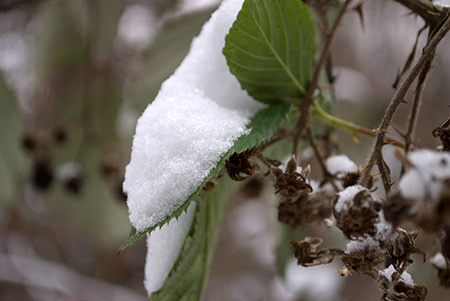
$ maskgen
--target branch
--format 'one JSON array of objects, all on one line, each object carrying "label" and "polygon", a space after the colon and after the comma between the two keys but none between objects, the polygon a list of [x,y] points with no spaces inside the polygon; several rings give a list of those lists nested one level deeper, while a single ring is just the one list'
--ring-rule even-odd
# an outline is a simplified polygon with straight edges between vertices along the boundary
[{"label": "branch", "polygon": [[423,20],[432,27],[438,26],[441,21],[445,18],[445,14],[443,10],[435,6],[431,1],[423,0],[392,0],[397,2],[406,7],[416,14],[422,17]]},{"label": "branch", "polygon": [[347,10],[347,8],[352,0],[346,0],[340,8],[329,33],[328,34],[324,46],[322,50],[306,95],[304,100],[301,106],[301,114],[298,122],[296,128],[296,132],[294,138],[294,144],[293,153],[296,154],[299,140],[301,136],[302,131],[309,125],[310,113],[310,107],[314,100],[314,94],[318,86],[320,75],[323,68],[327,60],[329,51],[333,37],[338,27],[343,16]]},{"label": "branch", "polygon": [[360,180],[360,185],[367,187],[369,183],[370,173],[378,157],[382,157],[382,148],[384,144],[384,140],[389,126],[399,106],[404,100],[405,95],[416,78],[422,70],[433,58],[436,48],[439,43],[445,36],[450,29],[450,17],[447,15],[444,22],[435,35],[424,48],[422,55],[390,102],[382,121],[377,131],[378,132],[376,141]]},{"label": "branch", "polygon": [[[374,138],[378,135],[372,130],[362,126],[346,120],[339,118],[328,113],[322,109],[316,100],[313,104],[313,113],[315,114],[324,121],[333,126],[339,127],[339,128],[347,130],[353,133],[357,133],[362,134],[366,136]],[[405,147],[404,143],[395,139],[389,137],[385,137],[384,143],[392,145],[403,148]]]}]

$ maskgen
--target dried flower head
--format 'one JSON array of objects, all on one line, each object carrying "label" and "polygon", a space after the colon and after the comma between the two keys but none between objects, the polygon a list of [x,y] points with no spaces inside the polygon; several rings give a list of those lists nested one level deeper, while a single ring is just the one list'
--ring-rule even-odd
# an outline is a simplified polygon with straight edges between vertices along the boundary
[{"label": "dried flower head", "polygon": [[378,247],[371,246],[367,245],[361,250],[356,250],[348,254],[344,254],[342,257],[342,261],[350,274],[364,274],[369,276],[375,279],[380,267],[384,265],[385,259],[384,252]]},{"label": "dried flower head", "polygon": [[294,202],[280,202],[278,209],[278,220],[283,223],[289,225],[291,228],[296,229],[301,226],[305,226],[314,222],[329,218],[331,214],[332,198],[324,193],[317,194],[306,194],[301,196]]},{"label": "dried flower head", "polygon": [[423,262],[427,261],[426,260],[426,256],[424,252],[415,246],[415,241],[419,235],[418,231],[407,232],[403,230],[397,230],[395,238],[387,241],[382,241],[381,244],[384,248],[388,252],[389,256],[388,264],[392,264],[396,270],[400,270],[406,268],[406,266],[413,262],[410,258],[411,254],[420,254],[423,258]]},{"label": "dried flower head", "polygon": [[287,164],[286,168],[284,172],[278,167],[272,167],[271,170],[272,175],[276,178],[275,186],[275,194],[278,194],[283,197],[290,198],[296,198],[309,193],[313,191],[312,187],[307,183],[306,178],[308,177],[310,170],[309,166],[300,172],[302,173],[297,172],[297,163],[294,154]]},{"label": "dried flower head", "polygon": [[307,237],[301,241],[294,241],[290,242],[291,248],[297,261],[298,261],[298,265],[301,265],[305,267],[315,266],[330,263],[334,258],[336,256],[342,255],[343,251],[336,249],[322,249],[320,248],[323,242],[321,238],[315,237]]},{"label": "dried flower head", "polygon": [[[259,165],[249,162],[249,158],[253,156],[253,150],[248,150],[241,153],[233,153],[225,162],[225,167],[227,172],[231,179],[238,181],[242,181],[254,175],[255,172],[259,170]],[[241,175],[245,174],[246,176]]]},{"label": "dried flower head", "polygon": [[401,274],[394,269],[393,266],[389,266],[388,268],[379,272],[379,277],[378,281],[380,290],[383,292],[382,300],[391,301],[420,301],[425,300],[427,293],[427,289],[422,286],[416,285],[409,274],[406,271]]},{"label": "dried flower head", "polygon": [[[338,202],[343,201],[339,199],[347,196],[341,193],[337,201],[334,212],[337,221],[337,225],[349,239],[357,237],[362,237],[366,235],[374,236],[377,230],[376,225],[380,209],[380,204],[373,199],[370,193],[367,189],[362,189],[353,196],[344,202],[346,202],[345,206],[339,206]],[[346,189],[351,189],[351,187]]]}]

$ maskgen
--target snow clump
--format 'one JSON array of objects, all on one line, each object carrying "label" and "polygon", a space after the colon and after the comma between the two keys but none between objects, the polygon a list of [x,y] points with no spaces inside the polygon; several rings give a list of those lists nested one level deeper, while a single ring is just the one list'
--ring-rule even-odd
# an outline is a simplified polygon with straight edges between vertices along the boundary
[{"label": "snow clump", "polygon": [[163,287],[164,282],[173,266],[180,252],[187,234],[191,226],[196,208],[196,203],[192,202],[188,208],[187,212],[183,212],[178,219],[172,219],[170,222],[159,229],[154,230],[151,234],[147,236],[147,251],[145,271],[145,278],[144,285],[149,295]]}]

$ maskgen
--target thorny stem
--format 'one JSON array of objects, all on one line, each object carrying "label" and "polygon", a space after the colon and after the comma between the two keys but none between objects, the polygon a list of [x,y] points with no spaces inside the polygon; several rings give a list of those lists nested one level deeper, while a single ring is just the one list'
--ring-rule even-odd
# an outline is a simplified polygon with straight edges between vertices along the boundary
[{"label": "thorny stem", "polygon": [[394,96],[389,105],[377,131],[378,132],[376,141],[371,154],[368,159],[367,164],[363,172],[360,180],[360,184],[366,187],[369,185],[370,173],[378,157],[382,157],[382,148],[384,145],[384,141],[387,130],[394,116],[397,109],[404,100],[405,95],[414,81],[426,64],[433,58],[435,50],[440,41],[442,40],[450,29],[450,20],[449,15],[447,15],[445,21],[436,34],[425,47],[421,56],[403,83]]},{"label": "thorny stem", "polygon": [[[369,137],[377,137],[377,134],[372,130],[354,123],[337,117],[330,114],[323,110],[317,101],[314,101],[312,107],[313,105],[313,114],[320,118],[324,121],[331,125],[347,130],[353,133],[359,133],[365,135]],[[397,140],[389,137],[385,137],[384,143],[393,145],[399,147],[404,147],[404,143]]]},{"label": "thorny stem", "polygon": [[424,67],[420,73],[415,95],[413,105],[411,109],[407,131],[405,134],[405,154],[409,152],[410,149],[413,142],[413,138],[418,116],[419,111],[422,101],[423,90],[427,76],[430,70],[432,61],[433,61],[435,50],[431,59]]},{"label": "thorny stem", "polygon": [[322,50],[306,95],[304,100],[301,106],[301,114],[298,122],[296,128],[296,132],[294,138],[293,154],[297,154],[298,145],[302,132],[305,128],[309,126],[310,116],[310,107],[314,100],[314,94],[318,86],[320,76],[322,69],[325,64],[327,60],[329,51],[333,37],[338,27],[343,16],[347,10],[347,8],[352,0],[346,0],[339,10],[339,11],[331,27],[330,32],[326,36],[325,44]]},{"label": "thorny stem", "polygon": [[425,0],[392,0],[397,2],[406,7],[415,13],[423,18],[426,23],[432,27],[436,27],[445,16],[445,13],[440,9],[435,6],[431,1]]},{"label": "thorny stem", "polygon": [[336,185],[333,180],[333,178],[328,171],[325,164],[325,160],[320,152],[317,142],[312,131],[310,127],[309,126],[306,130],[307,135],[314,152],[319,164],[323,174],[324,178],[329,180],[329,181],[337,193],[339,191],[338,187]]}]

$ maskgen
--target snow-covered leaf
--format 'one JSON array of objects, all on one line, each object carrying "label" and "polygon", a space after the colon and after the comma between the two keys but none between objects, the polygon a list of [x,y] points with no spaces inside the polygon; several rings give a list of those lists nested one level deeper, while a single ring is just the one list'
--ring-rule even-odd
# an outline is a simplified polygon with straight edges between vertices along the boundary
[{"label": "snow-covered leaf", "polygon": [[231,71],[238,79],[242,87],[254,98],[265,103],[270,103],[282,101],[291,102],[297,101],[304,95],[311,76],[316,51],[315,38],[315,24],[307,7],[299,0],[246,0],[226,38],[226,44],[223,51]]},{"label": "snow-covered leaf", "polygon": [[124,249],[155,229],[167,223],[174,217],[178,217],[182,212],[186,210],[191,202],[197,199],[203,185],[212,178],[217,177],[224,165],[226,160],[235,152],[239,153],[247,149],[255,147],[264,142],[269,140],[275,133],[286,119],[291,109],[291,104],[279,103],[268,107],[260,111],[252,118],[248,128],[250,128],[250,132],[236,140],[234,144],[222,157],[216,166],[209,174],[202,183],[190,197],[177,209],[170,215],[157,224],[143,231],[139,232],[134,228],[131,230],[129,239],[121,246],[120,250]]}]

